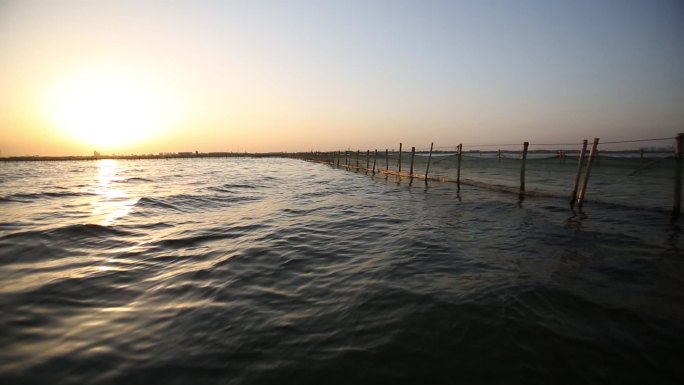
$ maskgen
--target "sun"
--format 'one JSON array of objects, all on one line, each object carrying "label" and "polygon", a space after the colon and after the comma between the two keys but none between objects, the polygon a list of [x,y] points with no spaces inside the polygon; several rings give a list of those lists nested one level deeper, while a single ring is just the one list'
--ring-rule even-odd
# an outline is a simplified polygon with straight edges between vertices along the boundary
[{"label": "sun", "polygon": [[45,111],[48,119],[59,131],[77,141],[92,146],[96,149],[118,149],[141,142],[161,133],[173,124],[178,112],[169,96],[162,87],[156,86],[154,81],[138,74],[120,69],[101,68],[78,71],[59,78],[49,90],[45,99]]}]

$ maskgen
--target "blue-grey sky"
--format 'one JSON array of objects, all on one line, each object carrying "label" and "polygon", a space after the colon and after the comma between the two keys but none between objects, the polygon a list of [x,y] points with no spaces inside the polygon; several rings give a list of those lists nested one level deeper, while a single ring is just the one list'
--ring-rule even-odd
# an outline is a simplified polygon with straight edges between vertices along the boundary
[{"label": "blue-grey sky", "polygon": [[[609,141],[673,136],[684,128],[684,1],[653,1],[478,1],[53,1],[0,1],[0,98],[0,146],[4,154],[87,152],[93,147],[122,152],[199,151],[256,151],[394,147],[401,141],[410,146],[450,146],[460,143],[572,143],[596,136]],[[117,131],[122,126],[136,127],[131,131],[121,130],[130,141],[97,130]],[[137,111],[127,93],[149,95],[135,103],[146,107]],[[95,112],[84,117],[69,102]],[[112,99],[98,94],[100,89],[121,97]]]}]

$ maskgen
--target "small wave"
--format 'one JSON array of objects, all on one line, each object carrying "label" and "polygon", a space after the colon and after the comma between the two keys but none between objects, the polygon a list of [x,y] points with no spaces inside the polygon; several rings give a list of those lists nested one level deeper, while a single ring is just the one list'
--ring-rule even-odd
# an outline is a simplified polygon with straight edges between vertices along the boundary
[{"label": "small wave", "polygon": [[0,222],[0,231],[10,230],[15,229],[20,227],[20,224],[19,224],[15,222]]},{"label": "small wave", "polygon": [[140,177],[130,177],[132,178],[127,178],[113,181],[119,183],[143,183],[154,182],[151,180],[146,178]]},{"label": "small wave", "polygon": [[227,197],[223,196],[212,196],[206,198],[209,202],[207,203],[219,203],[224,204],[231,203],[239,203],[253,201],[260,200],[260,197],[252,196]]},{"label": "small wave", "polygon": [[254,224],[252,225],[248,225],[214,229],[189,236],[178,238],[163,239],[153,244],[163,249],[169,249],[173,250],[181,248],[185,248],[201,244],[210,243],[223,240],[224,239],[235,239],[246,235],[255,233],[266,226],[259,224]]},{"label": "small wave", "polygon": [[230,183],[226,184],[219,186],[214,186],[207,188],[210,190],[220,192],[234,192],[235,190],[246,189],[252,190],[265,187],[260,185],[252,184]]},{"label": "small wave", "polygon": [[80,224],[76,225],[71,225],[48,231],[48,234],[56,236],[72,237],[77,235],[79,238],[86,237],[97,237],[120,236],[129,236],[133,234],[131,232],[119,229],[109,226],[105,226],[94,224]]},{"label": "small wave", "polygon": [[166,222],[156,222],[154,223],[141,224],[129,225],[121,225],[120,228],[127,229],[127,228],[140,229],[162,229],[167,228],[174,227],[174,224]]},{"label": "small wave", "polygon": [[233,204],[257,200],[261,198],[254,196],[210,195],[198,195],[180,194],[162,198],[157,198],[143,197],[136,203],[135,207],[153,209],[172,210],[180,212],[191,212],[204,211],[208,209],[223,206],[227,204]]},{"label": "small wave", "polygon": [[151,198],[147,197],[144,197],[139,199],[135,206],[145,208],[155,208],[168,209],[180,211],[177,207],[164,201],[160,199]]},{"label": "small wave", "polygon": [[36,230],[13,233],[0,237],[0,255],[4,255],[0,260],[0,265],[11,264],[19,260],[24,262],[65,257],[74,249],[104,249],[126,246],[130,246],[132,242],[122,240],[122,238],[129,238],[135,234],[134,232],[95,224],[80,224],[78,225],[69,225],[47,230]]},{"label": "small wave", "polygon": [[10,234],[0,238],[0,241],[15,239],[19,239],[27,242],[41,238],[51,238],[60,239],[77,237],[81,240],[85,238],[94,237],[125,236],[133,235],[132,232],[111,227],[94,224],[77,224],[75,225],[70,225],[48,230],[38,230],[21,232]]},{"label": "small wave", "polygon": [[217,187],[212,186],[207,189],[215,192],[224,193],[231,193],[231,191],[222,187]]},{"label": "small wave", "polygon": [[92,196],[94,194],[82,192],[65,191],[63,192],[53,192],[31,193],[19,193],[8,195],[9,196],[0,197],[0,202],[19,202],[26,203],[48,198],[78,197],[88,196]]},{"label": "small wave", "polygon": [[24,203],[31,202],[40,198],[42,194],[32,194],[19,193],[15,194],[12,194],[5,197],[3,197],[3,199],[9,202],[20,202]]},{"label": "small wave", "polygon": [[53,198],[66,197],[76,197],[89,196],[94,195],[90,193],[80,192],[45,192],[40,195]]},{"label": "small wave", "polygon": [[203,211],[208,207],[214,206],[208,197],[200,195],[182,194],[174,195],[164,198],[164,202],[168,207],[178,211],[187,212]]}]

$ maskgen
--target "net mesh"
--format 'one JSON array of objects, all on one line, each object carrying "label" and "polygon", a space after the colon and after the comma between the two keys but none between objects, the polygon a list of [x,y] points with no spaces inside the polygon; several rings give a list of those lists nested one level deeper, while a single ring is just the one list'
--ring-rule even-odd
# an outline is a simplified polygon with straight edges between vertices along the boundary
[{"label": "net mesh", "polygon": [[[521,171],[524,163],[524,182],[525,196],[547,196],[570,201],[578,170],[581,144],[530,144],[525,162],[522,158],[522,145],[505,144],[501,145],[464,145],[460,158],[456,146],[441,147],[431,153],[424,149],[419,150],[412,156],[412,152],[398,152],[363,150],[308,154],[310,160],[318,160],[351,170],[396,178],[413,178],[413,182],[424,180],[427,171],[430,182],[458,182],[462,184],[520,193],[521,184]],[[635,141],[616,141],[600,143],[590,171],[590,176],[585,196],[585,202],[598,202],[657,210],[670,210],[673,206],[673,194],[675,181],[677,177],[677,160],[675,156],[673,138],[660,138]],[[590,153],[591,142],[585,153],[578,190],[581,189]],[[409,173],[413,157],[413,174]]]}]

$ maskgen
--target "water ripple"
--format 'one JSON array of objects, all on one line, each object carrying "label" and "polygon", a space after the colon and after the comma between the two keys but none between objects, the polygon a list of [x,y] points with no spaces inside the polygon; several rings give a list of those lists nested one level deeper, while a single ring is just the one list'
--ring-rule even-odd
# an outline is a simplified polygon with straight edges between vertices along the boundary
[{"label": "water ripple", "polygon": [[[535,198],[521,204],[509,195],[463,187],[457,195],[452,186],[408,187],[407,183],[285,159],[219,159],[196,162],[189,160],[131,161],[104,164],[63,162],[36,172],[20,168],[2,171],[21,173],[27,177],[5,176],[0,224],[0,381],[4,384],[90,383],[95,384],[385,383],[682,383],[684,372],[676,359],[684,354],[684,311],[680,305],[684,284],[683,241],[679,232],[656,213],[606,206],[592,207],[592,217],[576,218],[554,200]],[[121,210],[102,224],[102,211]],[[32,191],[20,192],[19,180]],[[61,191],[52,181],[62,179]]]}]

